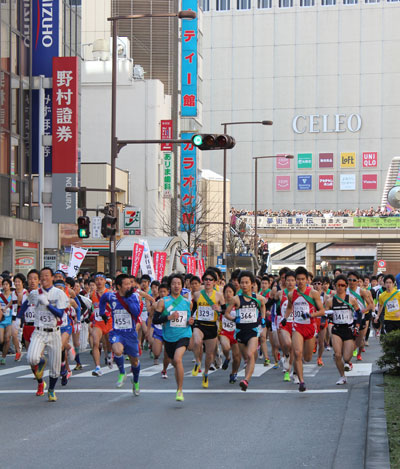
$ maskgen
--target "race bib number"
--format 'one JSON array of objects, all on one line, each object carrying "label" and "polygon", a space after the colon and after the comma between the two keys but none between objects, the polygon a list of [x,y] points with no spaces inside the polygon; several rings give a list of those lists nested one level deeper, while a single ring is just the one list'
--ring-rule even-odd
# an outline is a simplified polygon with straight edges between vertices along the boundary
[{"label": "race bib number", "polygon": [[230,332],[234,331],[236,328],[235,322],[231,321],[224,316],[222,318],[222,328],[227,331]]},{"label": "race bib number", "polygon": [[61,327],[67,327],[68,325],[68,317],[66,313],[64,312],[62,319],[62,322]]},{"label": "race bib number", "polygon": [[240,318],[240,323],[246,324],[251,323],[256,323],[257,321],[258,312],[257,308],[242,308],[239,310]]},{"label": "race bib number", "polygon": [[102,318],[100,314],[99,308],[98,307],[94,309],[95,322],[96,321],[102,321]]},{"label": "race bib number", "polygon": [[394,299],[387,302],[386,307],[387,312],[392,313],[398,311],[399,311],[400,307],[397,299]]},{"label": "race bib number", "polygon": [[114,313],[114,329],[132,329],[132,316],[127,311],[123,310],[115,310]]},{"label": "race bib number", "polygon": [[25,311],[24,316],[25,318],[25,322],[33,322],[35,318],[35,314],[33,310],[29,308]]},{"label": "race bib number", "polygon": [[211,307],[207,306],[199,306],[198,309],[198,320],[203,321],[214,321],[215,313],[213,309]]},{"label": "race bib number", "polygon": [[303,314],[306,315],[310,313],[310,309],[308,304],[306,300],[300,298],[295,301],[293,305],[294,321],[298,323],[309,324],[311,322],[309,316],[305,319],[303,318]]},{"label": "race bib number", "polygon": [[174,319],[170,320],[170,326],[173,327],[187,327],[187,311],[173,311],[176,312],[180,315],[179,316],[177,319]]},{"label": "race bib number", "polygon": [[15,303],[12,307],[12,313],[13,317],[16,317],[18,313],[18,305],[16,304]]},{"label": "race bib number", "polygon": [[336,324],[352,324],[353,322],[353,315],[351,310],[344,310],[340,311],[334,310],[333,313],[333,322]]},{"label": "race bib number", "polygon": [[39,314],[39,327],[53,327],[54,325],[55,319],[53,315],[49,312],[41,311]]}]

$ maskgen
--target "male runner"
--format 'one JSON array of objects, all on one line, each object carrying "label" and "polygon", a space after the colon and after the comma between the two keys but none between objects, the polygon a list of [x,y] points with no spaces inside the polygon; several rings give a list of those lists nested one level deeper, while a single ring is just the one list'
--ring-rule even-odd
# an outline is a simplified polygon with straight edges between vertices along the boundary
[{"label": "male runner", "polygon": [[[317,317],[316,319],[317,343],[314,348],[314,353],[318,344],[317,366],[324,366],[322,358],[325,347],[325,341],[326,331],[328,324],[325,316],[321,317]],[[321,302],[324,305],[325,297],[325,292],[323,289],[323,280],[321,276],[314,276],[312,283],[312,287],[320,294]]]},{"label": "male runner", "polygon": [[112,328],[109,334],[110,341],[114,355],[114,360],[118,367],[120,372],[118,380],[116,384],[118,388],[122,387],[126,379],[126,374],[124,364],[123,353],[128,354],[131,364],[133,390],[134,396],[139,396],[140,392],[139,379],[140,368],[139,355],[139,342],[136,327],[136,323],[140,315],[140,296],[132,289],[130,277],[126,274],[121,274],[116,277],[115,283],[117,292],[107,291],[101,296],[99,304],[99,315],[106,324],[110,320],[110,316],[106,312],[107,304],[111,308],[112,324]]},{"label": "male runner", "polygon": [[295,274],[292,270],[286,273],[285,280],[285,288],[279,292],[279,296],[282,320],[280,321],[279,328],[279,336],[282,349],[283,352],[282,365],[285,372],[284,377],[284,381],[290,382],[290,371],[293,361],[292,339],[293,313],[286,317],[286,312],[288,305],[288,295],[293,293],[296,287],[296,281]]},{"label": "male runner", "polygon": [[[264,366],[268,366],[270,363],[269,355],[268,354],[267,342],[268,326],[262,329],[260,336],[260,345],[261,351],[264,357]],[[259,294],[264,297],[267,302],[269,298],[271,290],[270,285],[271,285],[269,276],[263,276],[261,280],[261,288]]]},{"label": "male runner", "polygon": [[195,321],[191,316],[191,305],[189,301],[181,295],[184,281],[181,275],[174,274],[169,277],[170,295],[160,299],[157,304],[153,321],[154,324],[162,324],[165,350],[175,369],[175,375],[177,386],[176,400],[182,402],[184,398],[182,389],[183,387],[184,369],[182,361],[183,356],[189,344],[190,339],[192,335],[191,325]]},{"label": "male runner", "polygon": [[379,295],[379,307],[377,315],[374,320],[375,323],[378,323],[383,312],[384,315],[384,333],[388,333],[400,329],[400,292],[395,285],[395,279],[393,275],[389,274],[384,277],[384,285],[387,290]]},{"label": "male runner", "polygon": [[11,292],[12,282],[10,278],[4,278],[2,282],[3,292],[0,292],[0,345],[2,345],[2,356],[0,359],[0,365],[6,365],[6,359],[9,348],[12,331],[12,311],[11,306],[12,290]]}]

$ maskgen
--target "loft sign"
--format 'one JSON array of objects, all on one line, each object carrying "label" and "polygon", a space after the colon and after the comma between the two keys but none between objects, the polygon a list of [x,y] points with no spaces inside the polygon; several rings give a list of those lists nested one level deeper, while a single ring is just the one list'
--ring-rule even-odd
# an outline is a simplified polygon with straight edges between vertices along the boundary
[{"label": "loft sign", "polygon": [[353,113],[349,115],[343,114],[337,114],[331,115],[325,114],[321,115],[317,114],[313,115],[297,115],[293,118],[292,125],[293,131],[298,134],[309,133],[339,133],[349,131],[353,133],[360,131],[362,124],[362,120],[359,114]]}]

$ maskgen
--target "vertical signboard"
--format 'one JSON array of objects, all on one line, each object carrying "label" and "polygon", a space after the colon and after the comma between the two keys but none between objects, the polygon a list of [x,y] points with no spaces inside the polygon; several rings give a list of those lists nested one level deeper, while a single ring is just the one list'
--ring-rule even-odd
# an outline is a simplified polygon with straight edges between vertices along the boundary
[{"label": "vertical signboard", "polygon": [[[182,19],[182,44],[181,49],[182,53],[181,60],[181,115],[187,117],[192,117],[197,116],[197,58],[198,52],[197,48],[198,28],[198,21],[196,16],[196,19]],[[182,10],[191,10],[198,13],[198,0],[182,0]]]},{"label": "vertical signboard", "polygon": [[53,146],[53,180],[52,219],[53,223],[76,223],[76,193],[66,193],[64,188],[77,185],[78,146],[78,57],[53,57],[53,136],[52,140]]},{"label": "vertical signboard", "polygon": [[276,160],[276,169],[290,169],[290,161],[292,161],[288,158],[282,157],[278,157],[274,160]]},{"label": "vertical signboard", "polygon": [[346,191],[347,190],[355,190],[356,188],[356,174],[340,174],[340,190]]},{"label": "vertical signboard", "polygon": [[343,168],[355,168],[356,166],[356,156],[355,152],[342,152],[340,155],[340,167]]},{"label": "vertical signboard", "polygon": [[362,177],[362,189],[365,190],[377,190],[377,174],[363,174]]},{"label": "vertical signboard", "polygon": [[320,153],[319,156],[319,168],[333,168],[333,153]]},{"label": "vertical signboard", "polygon": [[173,160],[171,152],[163,152],[163,178],[162,185],[163,185],[162,194],[163,198],[168,199],[173,197],[173,183],[172,185],[173,177]]},{"label": "vertical signboard", "polygon": [[312,153],[300,153],[298,154],[298,158],[297,165],[298,169],[307,169],[312,168]]},{"label": "vertical signboard", "polygon": [[[52,58],[59,56],[59,0],[36,0],[32,2],[32,76],[44,75],[46,77],[52,77]],[[39,170],[39,150],[41,143],[38,133],[39,97],[39,92],[35,89],[32,94],[32,173],[37,174]],[[52,93],[51,89],[45,89],[45,120],[44,135],[52,135]],[[52,170],[52,147],[44,147],[45,161],[45,174],[51,174]]]},{"label": "vertical signboard", "polygon": [[[173,135],[173,121],[171,120],[161,120],[161,139],[172,139]],[[161,151],[167,151],[169,152],[173,150],[173,148],[172,143],[162,143],[161,146]]]},{"label": "vertical signboard", "polygon": [[[186,143],[181,145],[180,184],[181,202],[180,230],[183,231],[190,232],[194,230],[196,219],[196,201],[197,179],[197,171],[196,148],[192,143]],[[193,133],[183,133],[180,137],[184,140],[191,139]]]}]

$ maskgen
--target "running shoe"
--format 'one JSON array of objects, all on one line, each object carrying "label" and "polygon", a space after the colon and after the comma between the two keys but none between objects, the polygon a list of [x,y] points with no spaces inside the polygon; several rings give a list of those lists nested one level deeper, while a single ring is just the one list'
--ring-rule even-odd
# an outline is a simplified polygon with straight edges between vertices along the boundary
[{"label": "running shoe", "polygon": [[150,359],[154,359],[154,354],[150,349],[149,355]]},{"label": "running shoe", "polygon": [[357,356],[357,361],[362,361],[363,359],[361,353],[358,353]]},{"label": "running shoe", "polygon": [[300,382],[298,377],[296,373],[292,373],[291,377],[293,380],[294,384],[299,384]]},{"label": "running shoe", "polygon": [[345,376],[341,377],[336,383],[336,385],[343,385],[347,383],[347,380]]},{"label": "running shoe", "polygon": [[135,396],[139,396],[140,394],[140,389],[139,382],[135,383],[134,381],[133,383],[133,379],[132,377],[133,389],[133,393]]},{"label": "running shoe", "polygon": [[353,357],[356,357],[357,355],[357,350],[356,348],[353,352]]},{"label": "running shoe", "polygon": [[237,375],[236,373],[234,374],[230,374],[229,381],[230,384],[234,384],[237,380]]},{"label": "running shoe", "polygon": [[197,376],[201,371],[200,366],[196,363],[192,371],[192,376]]},{"label": "running shoe", "polygon": [[306,391],[306,387],[304,382],[299,382],[299,392],[304,392]]},{"label": "running shoe", "polygon": [[153,364],[155,365],[159,365],[159,360],[156,358],[154,358],[154,360]]},{"label": "running shoe", "polygon": [[94,376],[98,377],[102,376],[102,371],[100,367],[101,366],[96,366],[95,370],[92,371],[92,376]]},{"label": "running shoe", "polygon": [[271,364],[271,362],[269,358],[266,358],[264,361],[264,366],[267,366]]},{"label": "running shoe", "polygon": [[127,378],[126,373],[120,373],[117,381],[116,386],[117,388],[121,388],[124,384]]},{"label": "running shoe", "polygon": [[[368,347],[369,346],[369,342],[367,341],[365,341],[365,346]],[[364,351],[365,351],[365,350],[364,349]]]},{"label": "running shoe", "polygon": [[277,357],[278,363],[281,358],[280,352],[278,352],[278,355]]},{"label": "running shoe", "polygon": [[321,367],[325,365],[324,364],[322,358],[318,358],[317,361],[317,365]]},{"label": "running shoe", "polygon": [[6,359],[4,358],[0,358],[0,365],[6,365]]},{"label": "running shoe", "polygon": [[226,358],[223,363],[222,365],[222,369],[225,370],[227,369],[229,365],[230,359]]},{"label": "running shoe", "polygon": [[273,366],[273,369],[278,369],[279,367],[279,363],[277,362],[275,362]]},{"label": "running shoe", "polygon": [[215,364],[211,364],[209,368],[210,371],[215,371],[216,369],[214,365]]},{"label": "running shoe", "polygon": [[361,353],[365,353],[365,349],[364,347],[361,349]]},{"label": "running shoe", "polygon": [[57,401],[57,398],[54,390],[50,390],[49,388],[48,395],[48,399],[50,402],[54,402]]},{"label": "running shoe", "polygon": [[113,362],[111,357],[107,357],[106,362],[106,364],[110,370],[111,369],[113,368]]},{"label": "running shoe", "polygon": [[209,384],[208,379],[208,374],[207,376],[203,374],[202,385],[203,388],[208,388]]},{"label": "running shoe", "polygon": [[181,391],[177,391],[176,396],[176,401],[183,402],[184,400],[183,392]]},{"label": "running shoe", "polygon": [[344,366],[344,370],[347,372],[350,371],[350,364],[346,362],[345,362]]},{"label": "running shoe", "polygon": [[218,353],[215,359],[214,364],[216,368],[216,369],[220,369],[222,364],[222,359],[220,355]]},{"label": "running shoe", "polygon": [[162,370],[161,374],[161,378],[163,379],[167,379],[168,378],[167,371],[163,370]]},{"label": "running shoe", "polygon": [[326,349],[327,351],[331,351],[331,347],[329,346],[327,346]]},{"label": "running shoe", "polygon": [[78,363],[77,363],[74,369],[75,371],[82,370],[83,368],[82,364]]},{"label": "running shoe", "polygon": [[313,350],[313,353],[316,353],[317,349],[317,344],[316,342]]},{"label": "running shoe", "polygon": [[290,375],[289,371],[286,371],[284,375],[284,381],[289,382],[291,381]]},{"label": "running shoe", "polygon": [[38,380],[41,379],[42,379],[47,360],[46,358],[41,358],[39,363],[37,366],[36,372],[35,375]]},{"label": "running shoe", "polygon": [[17,352],[15,356],[15,361],[17,362],[21,361],[22,354],[20,353],[22,352]]},{"label": "running shoe", "polygon": [[248,384],[247,380],[244,379],[240,381],[239,385],[242,391],[247,391],[248,385]]},{"label": "running shoe", "polygon": [[289,356],[283,356],[282,361],[281,359],[282,365],[282,367],[285,372],[287,372],[289,369],[290,365],[290,361]]},{"label": "running shoe", "polygon": [[75,360],[76,354],[75,348],[74,347],[70,347],[72,348],[68,351],[68,357],[71,362]]},{"label": "running shoe", "polygon": [[62,386],[66,386],[68,383],[68,374],[66,370],[61,374],[61,384]]},{"label": "running shoe", "polygon": [[46,388],[46,382],[44,381],[40,382],[42,383],[38,383],[38,388],[36,394],[36,396],[43,396]]}]

